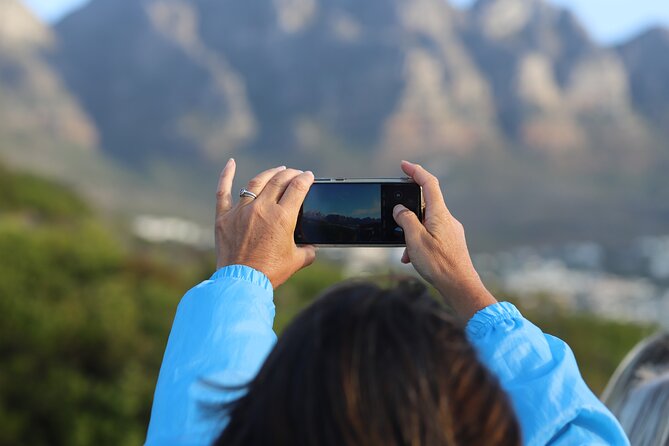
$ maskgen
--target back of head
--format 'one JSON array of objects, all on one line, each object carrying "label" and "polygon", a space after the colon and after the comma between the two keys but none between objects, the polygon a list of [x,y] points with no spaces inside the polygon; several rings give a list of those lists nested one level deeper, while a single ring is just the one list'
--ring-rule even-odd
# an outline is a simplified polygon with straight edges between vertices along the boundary
[{"label": "back of head", "polygon": [[370,283],[349,283],[330,290],[307,309],[287,328],[255,379],[249,385],[246,395],[229,407],[229,423],[216,444],[222,445],[472,445],[520,445],[520,430],[508,400],[497,381],[480,362],[462,327],[447,311],[428,295],[424,285],[407,279],[389,290]]}]

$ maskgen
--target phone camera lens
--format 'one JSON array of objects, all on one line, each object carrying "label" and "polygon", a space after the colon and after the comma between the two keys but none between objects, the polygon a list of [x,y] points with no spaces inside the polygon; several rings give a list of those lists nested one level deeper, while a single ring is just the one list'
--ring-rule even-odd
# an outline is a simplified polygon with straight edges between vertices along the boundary
[{"label": "phone camera lens", "polygon": [[396,200],[398,200],[402,199],[403,195],[402,193],[398,191],[399,192],[395,192],[394,196]]}]

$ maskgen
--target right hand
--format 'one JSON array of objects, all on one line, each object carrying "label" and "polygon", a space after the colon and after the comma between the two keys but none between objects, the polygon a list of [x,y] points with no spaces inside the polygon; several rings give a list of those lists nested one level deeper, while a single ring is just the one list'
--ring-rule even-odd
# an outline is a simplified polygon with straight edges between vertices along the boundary
[{"label": "right hand", "polygon": [[487,291],[474,267],[467,247],[464,229],[461,223],[452,216],[445,203],[437,178],[419,165],[404,161],[401,166],[403,171],[422,187],[426,206],[424,222],[420,222],[416,214],[400,204],[394,208],[394,219],[404,230],[407,247],[402,258],[403,264],[412,263],[417,272],[437,289],[447,303],[451,305],[460,316],[468,319],[478,311],[497,302],[493,296]]}]

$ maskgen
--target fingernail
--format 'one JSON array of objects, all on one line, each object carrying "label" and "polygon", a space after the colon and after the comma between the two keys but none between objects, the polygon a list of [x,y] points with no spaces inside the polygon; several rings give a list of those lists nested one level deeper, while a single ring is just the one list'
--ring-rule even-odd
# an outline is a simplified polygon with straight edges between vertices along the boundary
[{"label": "fingernail", "polygon": [[313,176],[314,175],[312,171],[306,171],[305,173],[309,174]]},{"label": "fingernail", "polygon": [[400,204],[399,204],[394,207],[393,212],[394,215],[397,215],[404,210],[407,209],[404,205]]},{"label": "fingernail", "polygon": [[402,163],[406,163],[410,165],[411,165],[415,164],[411,162],[406,160],[402,160]]},{"label": "fingernail", "polygon": [[275,169],[280,170],[285,170],[287,167],[283,165],[281,166],[279,166]]}]

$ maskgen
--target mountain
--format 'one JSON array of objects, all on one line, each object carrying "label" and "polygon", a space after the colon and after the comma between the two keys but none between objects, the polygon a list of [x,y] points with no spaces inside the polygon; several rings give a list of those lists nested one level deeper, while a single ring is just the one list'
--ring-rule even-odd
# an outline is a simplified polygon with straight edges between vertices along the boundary
[{"label": "mountain", "polygon": [[597,45],[572,13],[541,0],[480,0],[472,7],[465,36],[470,51],[495,93],[496,115],[505,134],[517,145],[548,152],[566,152],[604,146],[609,151],[636,145],[649,138],[645,128],[632,106],[626,69],[615,51]]},{"label": "mountain", "polygon": [[60,50],[56,62],[71,89],[81,100],[100,132],[102,147],[113,156],[131,163],[140,163],[155,157],[209,159],[211,152],[221,150],[228,152],[251,137],[256,130],[256,122],[249,110],[242,80],[222,55],[212,51],[201,41],[195,12],[188,2],[160,2],[97,0],[67,18],[55,28],[59,38]]},{"label": "mountain", "polygon": [[628,42],[617,47],[618,52],[624,63],[629,76],[632,96],[635,106],[652,122],[660,129],[669,132],[669,71],[669,28],[653,28]]},{"label": "mountain", "polygon": [[151,155],[219,160],[240,150],[255,149],[259,151],[313,153],[326,144],[336,148],[355,147],[367,151],[380,148],[394,152],[405,150],[424,152],[448,151],[462,153],[484,146],[490,147],[497,137],[491,91],[469,57],[457,34],[458,13],[441,0],[351,2],[347,0],[289,0],[261,1],[95,0],[57,25],[61,51],[58,63],[71,89],[78,95],[100,130],[104,149],[115,155],[135,162]]},{"label": "mountain", "polygon": [[218,161],[233,153],[280,153],[292,160],[314,155],[326,147],[332,150],[372,153],[376,159],[395,159],[409,153],[420,158],[448,154],[467,158],[505,146],[530,149],[555,158],[604,146],[609,153],[647,145],[651,136],[630,94],[630,79],[618,52],[595,44],[573,14],[541,0],[480,0],[468,11],[453,10],[444,0],[370,0],[364,3],[347,0],[286,0],[237,2],[229,0],[95,0],[56,26],[59,39],[58,67],[100,131],[103,150],[132,164],[163,157],[200,162]]},{"label": "mountain", "polygon": [[[666,30],[656,30],[613,49],[595,43],[573,14],[544,0],[479,0],[468,10],[455,9],[443,0],[92,0],[49,30],[25,12],[16,0],[0,0],[13,19],[0,22],[0,31],[14,40],[0,39],[1,66],[0,105],[2,141],[23,141],[45,165],[43,153],[69,153],[61,173],[87,190],[97,187],[103,206],[180,215],[208,222],[208,199],[219,167],[229,155],[238,158],[240,181],[259,169],[282,163],[315,170],[319,176],[386,176],[396,171],[398,158],[410,158],[427,164],[447,182],[453,206],[473,230],[492,239],[543,240],[548,233],[562,237],[621,236],[630,231],[652,232],[663,229],[669,212],[663,204],[663,191],[669,190],[665,166],[669,166],[667,94]],[[101,169],[82,166],[72,147],[97,155]],[[495,214],[494,225],[482,212]],[[642,222],[633,221],[636,214],[645,216]]]},{"label": "mountain", "polygon": [[94,150],[97,144],[96,128],[63,83],[59,73],[49,63],[46,56],[54,47],[56,39],[52,31],[34,17],[19,0],[1,0],[0,5],[0,93],[0,142],[3,154],[15,161],[25,163],[40,163],[42,158],[59,156],[64,151],[85,152]]}]

